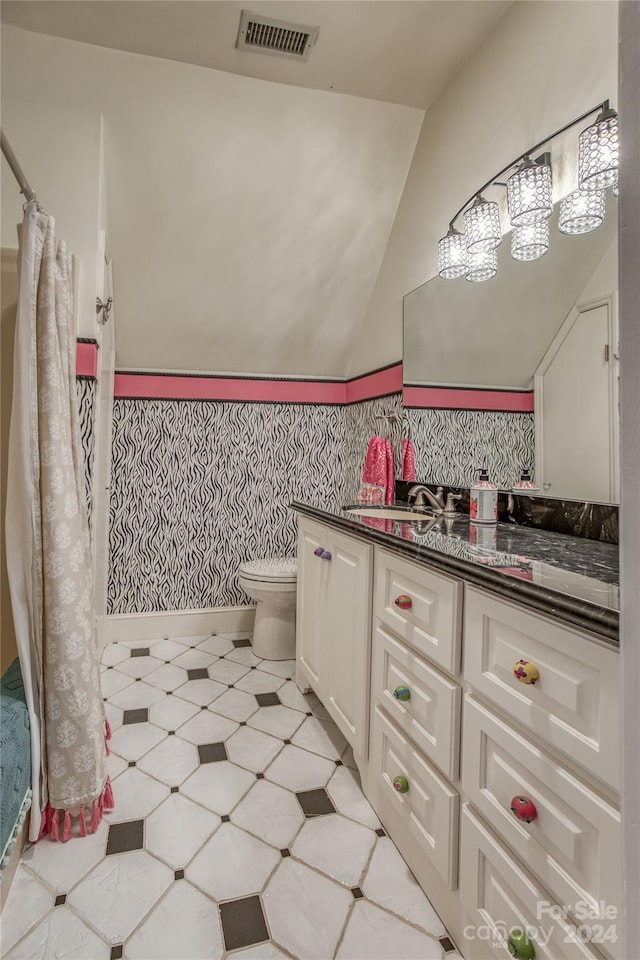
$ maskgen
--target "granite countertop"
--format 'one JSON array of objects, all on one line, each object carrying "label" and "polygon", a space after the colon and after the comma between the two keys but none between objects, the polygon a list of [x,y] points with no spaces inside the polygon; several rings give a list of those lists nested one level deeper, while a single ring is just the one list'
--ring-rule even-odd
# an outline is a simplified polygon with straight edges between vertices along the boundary
[{"label": "granite countertop", "polygon": [[[496,592],[557,619],[593,633],[617,645],[619,634],[619,557],[616,545],[528,527],[520,527],[505,523],[483,526],[471,524],[466,514],[428,519],[416,512],[416,522],[357,516],[340,507],[318,507],[296,502],[291,505],[298,512],[352,534],[359,535],[389,549],[440,568],[445,572]],[[406,504],[396,504],[396,508],[407,510]]]}]

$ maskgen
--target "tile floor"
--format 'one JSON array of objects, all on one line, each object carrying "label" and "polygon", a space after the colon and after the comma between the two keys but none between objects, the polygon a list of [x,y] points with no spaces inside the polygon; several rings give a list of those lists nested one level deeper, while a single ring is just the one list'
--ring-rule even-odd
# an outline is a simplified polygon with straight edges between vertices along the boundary
[{"label": "tile floor", "polygon": [[73,958],[80,960],[213,960],[228,956],[265,960],[287,957],[299,960],[434,960],[459,958],[444,927],[362,793],[351,750],[315,695],[301,696],[291,678],[295,663],[262,661],[253,654],[248,635],[230,634],[110,644],[103,653],[102,685],[113,734],[109,761],[116,806],[95,835],[63,845],[44,840],[26,850],[2,918],[2,953],[6,960]]}]

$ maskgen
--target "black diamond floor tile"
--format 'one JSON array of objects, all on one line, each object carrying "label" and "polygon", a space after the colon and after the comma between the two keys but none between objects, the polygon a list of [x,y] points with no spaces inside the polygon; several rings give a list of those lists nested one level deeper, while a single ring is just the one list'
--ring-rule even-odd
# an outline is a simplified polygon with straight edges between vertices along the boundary
[{"label": "black diamond floor tile", "polygon": [[263,942],[269,938],[260,898],[256,895],[242,899],[222,903],[219,905],[226,951],[233,950]]},{"label": "black diamond floor tile", "polygon": [[380,828],[379,828],[375,830],[377,837],[382,837],[386,836],[386,833],[384,829]]},{"label": "black diamond floor tile", "polygon": [[148,722],[148,708],[140,708],[138,709],[134,709],[124,710],[123,719],[123,725],[132,724],[144,722]]},{"label": "black diamond floor tile", "polygon": [[355,899],[359,899],[364,897],[364,895],[362,891],[359,887],[354,887],[350,889],[354,898]]},{"label": "black diamond floor tile", "polygon": [[131,649],[131,657],[133,658],[137,657],[150,656],[150,647],[144,647],[142,648]]},{"label": "black diamond floor tile", "polygon": [[174,871],[174,879],[176,880],[180,880],[184,879],[185,873],[186,872],[182,869]]},{"label": "black diamond floor tile", "polygon": [[250,647],[252,642],[248,639],[237,639],[232,641],[235,648]]},{"label": "black diamond floor tile", "polygon": [[336,812],[335,808],[324,787],[316,789],[295,793],[306,818],[311,818],[327,814],[331,814]]},{"label": "black diamond floor tile", "polygon": [[119,944],[111,946],[110,956],[110,960],[122,960],[123,954],[123,944]]},{"label": "black diamond floor tile", "polygon": [[189,680],[208,679],[209,675],[206,668],[195,668],[187,670],[188,678]]},{"label": "black diamond floor tile", "polygon": [[144,838],[144,820],[141,819],[127,822],[111,824],[109,827],[108,839],[106,852],[106,856],[141,849],[143,848]]},{"label": "black diamond floor tile", "polygon": [[66,894],[63,894],[56,896],[55,903],[54,905],[57,906],[64,905],[66,901]]},{"label": "black diamond floor tile", "polygon": [[226,748],[224,742],[198,745],[199,762],[202,764],[227,760],[228,758]]},{"label": "black diamond floor tile", "polygon": [[444,952],[449,952],[454,950],[455,946],[447,935],[443,937],[439,938],[439,942]]},{"label": "black diamond floor tile", "polygon": [[277,694],[273,692],[257,694],[255,696],[259,706],[262,707],[272,706],[282,704]]}]

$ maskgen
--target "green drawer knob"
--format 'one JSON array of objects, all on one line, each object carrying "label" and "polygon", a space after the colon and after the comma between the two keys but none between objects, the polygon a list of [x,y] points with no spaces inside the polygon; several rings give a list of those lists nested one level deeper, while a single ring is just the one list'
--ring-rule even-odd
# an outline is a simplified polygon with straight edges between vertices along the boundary
[{"label": "green drawer knob", "polygon": [[406,777],[402,775],[399,775],[394,778],[393,782],[393,786],[396,791],[400,793],[407,793],[409,789],[409,783]]},{"label": "green drawer knob", "polygon": [[410,700],[411,696],[411,692],[408,687],[403,685],[398,685],[393,692],[394,698],[400,701],[406,701]]},{"label": "green drawer knob", "polygon": [[508,943],[508,947],[510,955],[521,960],[534,960],[535,956],[535,949],[533,944],[522,929],[514,928],[510,933]]}]

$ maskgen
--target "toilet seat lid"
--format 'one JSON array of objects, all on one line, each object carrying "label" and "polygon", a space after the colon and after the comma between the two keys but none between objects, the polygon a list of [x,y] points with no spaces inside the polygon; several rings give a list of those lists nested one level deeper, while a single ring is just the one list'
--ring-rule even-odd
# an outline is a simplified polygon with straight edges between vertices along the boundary
[{"label": "toilet seat lid", "polygon": [[248,578],[263,581],[272,581],[291,582],[297,580],[297,558],[268,558],[244,562],[240,565],[239,574]]}]

